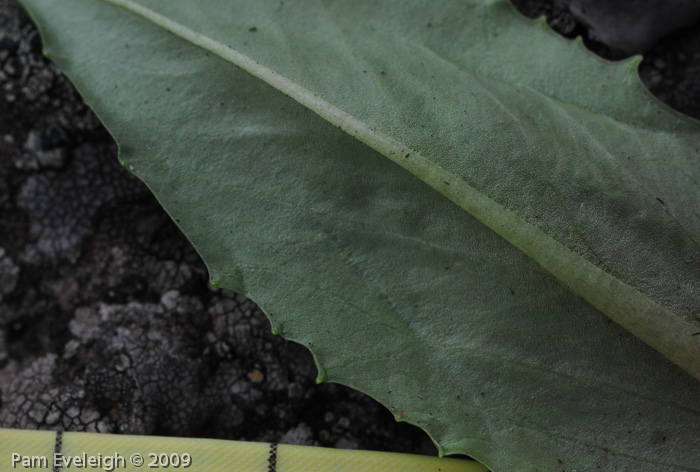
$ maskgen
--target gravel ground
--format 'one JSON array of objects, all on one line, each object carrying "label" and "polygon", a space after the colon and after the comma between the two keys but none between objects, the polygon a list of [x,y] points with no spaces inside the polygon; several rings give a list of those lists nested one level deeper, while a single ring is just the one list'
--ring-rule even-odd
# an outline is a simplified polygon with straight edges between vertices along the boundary
[{"label": "gravel ground", "polygon": [[[66,79],[41,53],[41,38],[15,0],[0,0],[0,423],[2,427],[221,438],[434,454],[436,450],[425,434],[410,425],[395,423],[389,412],[368,397],[338,385],[315,385],[316,370],[308,351],[273,335],[263,313],[247,298],[208,286],[204,264],[143,185],[117,164],[115,144]],[[700,26],[696,25],[662,39],[649,51],[640,71],[643,80],[652,93],[681,112],[700,119]],[[620,58],[620,50],[589,38],[587,26],[560,2],[520,0],[516,4],[527,16],[547,15],[550,25],[566,36],[583,35],[591,49],[608,58]]]}]

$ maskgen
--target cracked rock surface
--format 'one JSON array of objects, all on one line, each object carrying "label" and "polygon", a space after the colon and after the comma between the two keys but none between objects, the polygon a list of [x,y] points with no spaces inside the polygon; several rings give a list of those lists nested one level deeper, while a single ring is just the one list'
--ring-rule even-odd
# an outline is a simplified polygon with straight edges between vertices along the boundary
[{"label": "cracked rock surface", "polygon": [[[240,295],[208,287],[204,264],[143,185],[118,165],[113,141],[64,76],[42,55],[39,34],[14,0],[0,0],[0,427],[220,438],[435,454],[435,449],[425,434],[407,424],[396,424],[388,411],[368,397],[335,384],[315,385],[316,369],[308,351],[271,334],[268,321],[254,303]],[[644,82],[658,97],[687,114],[700,118],[700,29],[697,24],[664,39],[651,50],[640,71]],[[583,35],[597,52],[612,58],[617,52],[586,37],[586,27],[557,0],[517,0],[518,9],[531,16],[546,14],[551,25],[566,36]]]}]

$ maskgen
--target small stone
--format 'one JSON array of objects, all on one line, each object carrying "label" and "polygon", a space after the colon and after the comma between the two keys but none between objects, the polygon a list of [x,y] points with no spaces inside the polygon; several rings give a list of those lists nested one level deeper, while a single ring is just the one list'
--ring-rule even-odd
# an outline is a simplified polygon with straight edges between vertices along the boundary
[{"label": "small stone", "polygon": [[24,66],[19,58],[13,57],[6,62],[4,67],[4,71],[8,74],[9,77],[14,78],[20,78],[24,71]]},{"label": "small stone", "polygon": [[3,296],[11,293],[15,290],[20,270],[5,252],[4,248],[0,247],[0,301],[2,301]]},{"label": "small stone", "polygon": [[180,296],[180,292],[177,290],[170,290],[164,294],[161,298],[160,303],[168,310],[173,310],[177,306]]},{"label": "small stone", "polygon": [[131,367],[131,359],[126,355],[122,353],[122,354],[119,355],[119,359],[117,365],[116,363],[115,368],[118,372],[122,372],[126,370]]},{"label": "small stone", "polygon": [[291,399],[297,399],[302,397],[304,392],[302,387],[299,383],[295,382],[291,382],[288,387],[288,397]]},{"label": "small stone", "polygon": [[359,444],[357,441],[342,436],[335,442],[334,447],[338,449],[353,449],[353,450],[358,448]]},{"label": "small stone", "polygon": [[264,376],[262,372],[258,369],[254,369],[247,374],[251,382],[256,383],[260,383],[264,380]]},{"label": "small stone", "polygon": [[310,427],[304,423],[300,423],[299,425],[289,430],[284,434],[280,440],[280,443],[286,444],[297,445],[313,445],[313,433]]}]

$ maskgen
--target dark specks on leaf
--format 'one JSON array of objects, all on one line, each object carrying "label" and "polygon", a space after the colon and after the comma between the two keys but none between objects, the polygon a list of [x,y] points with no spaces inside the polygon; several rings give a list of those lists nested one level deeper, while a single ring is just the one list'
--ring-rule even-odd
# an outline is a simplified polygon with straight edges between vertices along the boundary
[{"label": "dark specks on leaf", "polygon": [[667,440],[667,436],[665,434],[662,430],[657,430],[653,432],[651,440],[652,444],[658,444],[663,443]]},{"label": "dark specks on leaf", "polygon": [[167,93],[168,92],[172,90],[170,88],[166,88]]},{"label": "dark specks on leaf", "polygon": [[656,200],[662,204],[663,205],[665,205],[665,202],[660,198],[656,197]]},{"label": "dark specks on leaf", "polygon": [[407,153],[405,156],[405,158],[409,158],[410,157],[410,153]]},{"label": "dark specks on leaf", "polygon": [[700,335],[700,332],[695,332],[697,333],[694,333],[690,336],[696,336]]},{"label": "dark specks on leaf", "polygon": [[451,184],[447,181],[444,181],[444,184],[449,186]]},{"label": "dark specks on leaf", "polygon": [[427,23],[426,27],[429,28],[433,27],[432,26],[432,23],[428,22],[430,23]]},{"label": "dark specks on leaf", "polygon": [[252,26],[247,30],[250,32],[257,32],[257,28],[256,26]]},{"label": "dark specks on leaf", "polygon": [[510,288],[509,289],[510,292],[513,296],[515,293],[514,289]]},{"label": "dark specks on leaf", "polygon": [[385,75],[386,74],[385,71],[381,70],[383,71],[380,71],[380,73],[381,75]]}]

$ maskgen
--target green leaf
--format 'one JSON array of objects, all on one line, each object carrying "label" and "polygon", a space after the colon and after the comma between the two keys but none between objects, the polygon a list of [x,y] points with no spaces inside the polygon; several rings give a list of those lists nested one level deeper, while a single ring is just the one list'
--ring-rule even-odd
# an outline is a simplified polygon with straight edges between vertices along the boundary
[{"label": "green leaf", "polygon": [[541,470],[700,470],[700,384],[615,323],[623,325],[694,375],[700,377],[699,272],[700,125],[667,109],[648,95],[637,77],[638,58],[614,65],[587,54],[580,42],[564,42],[542,23],[524,21],[503,1],[426,2],[315,1],[145,0],[21,0],[40,27],[49,55],[63,68],[118,141],[122,161],[151,188],[206,261],[214,284],[249,295],[266,311],[276,332],[312,348],[321,379],[347,384],[379,399],[400,419],[424,428],[444,453],[466,452],[498,471]]}]

